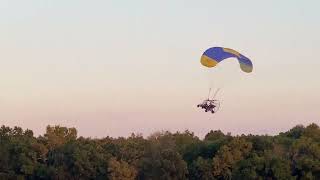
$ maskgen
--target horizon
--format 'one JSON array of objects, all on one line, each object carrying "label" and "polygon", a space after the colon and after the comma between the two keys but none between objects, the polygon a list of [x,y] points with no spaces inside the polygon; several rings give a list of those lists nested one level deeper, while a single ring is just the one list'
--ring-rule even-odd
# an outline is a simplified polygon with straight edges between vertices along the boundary
[{"label": "horizon", "polygon": [[[47,130],[48,128],[52,130],[56,129],[56,130],[60,129],[64,129],[68,130],[62,133],[66,135],[71,132],[75,132],[76,133],[72,135],[75,135],[76,139],[81,138],[85,138],[94,140],[95,139],[113,138],[115,139],[124,138],[126,139],[132,137],[141,137],[145,139],[149,139],[155,136],[162,136],[166,134],[188,134],[190,133],[194,135],[192,136],[200,139],[198,140],[205,140],[205,137],[209,134],[213,132],[220,132],[224,134],[226,136],[236,137],[251,136],[263,136],[274,137],[279,136],[284,134],[282,133],[289,133],[293,130],[294,132],[297,127],[298,129],[302,127],[304,129],[312,127],[318,127],[320,126],[316,123],[311,123],[306,125],[298,124],[292,127],[285,131],[282,131],[276,134],[233,134],[230,132],[224,132],[219,129],[212,129],[205,133],[204,136],[199,136],[193,132],[188,130],[189,129],[182,131],[174,131],[174,132],[166,130],[162,130],[153,132],[147,136],[143,134],[139,133],[131,133],[130,135],[126,136],[115,136],[117,137],[106,135],[108,136],[95,137],[87,136],[83,136],[79,135],[78,131],[76,128],[72,127],[68,127],[57,125],[52,125],[54,126],[49,125],[45,127],[46,131],[42,134],[35,135],[31,128],[30,129],[16,126],[12,127],[7,126],[3,125],[2,124],[0,128],[5,127],[11,129],[8,131],[4,131],[5,133],[3,134],[11,134],[7,132],[12,132],[16,128],[21,128],[22,130],[21,134],[28,131],[32,131],[33,133],[33,137],[37,138],[44,137],[46,133],[53,133],[57,135],[58,135],[59,131],[55,132],[51,132]],[[75,129],[75,131],[72,130]]]},{"label": "horizon", "polygon": [[[0,99],[0,124],[11,127],[16,126],[31,130],[36,134],[43,134],[47,125],[57,125],[77,128],[79,136],[90,137],[126,137],[133,133],[142,133],[144,137],[158,131],[182,132],[188,129],[199,137],[212,130],[220,130],[225,133],[238,134],[275,135],[299,124],[304,125],[320,122],[320,93],[319,72],[320,63],[316,55],[320,50],[320,23],[316,23],[320,18],[320,1],[312,0],[307,3],[298,0],[258,2],[251,0],[236,2],[208,1],[199,2],[189,1],[172,1],[151,2],[144,0],[136,2],[126,1],[98,1],[94,2],[78,1],[34,1],[22,2],[5,0],[0,2],[0,47],[3,51],[0,55],[0,88],[2,92]],[[206,48],[217,46],[235,49],[252,60],[254,69],[252,73],[246,74],[240,71],[239,64],[231,59],[222,63],[215,69],[209,71],[200,65],[200,58]],[[207,95],[210,87],[222,88],[217,97],[221,102],[221,109],[215,114],[205,113],[196,107]]]}]

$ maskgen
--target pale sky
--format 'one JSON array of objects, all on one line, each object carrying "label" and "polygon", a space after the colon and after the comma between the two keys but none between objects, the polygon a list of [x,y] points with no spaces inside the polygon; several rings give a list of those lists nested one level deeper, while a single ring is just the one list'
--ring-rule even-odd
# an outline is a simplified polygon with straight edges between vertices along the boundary
[{"label": "pale sky", "polygon": [[[187,129],[202,137],[211,129],[217,129],[234,134],[275,134],[289,129],[298,124],[320,123],[320,61],[317,55],[320,51],[320,1],[316,0],[270,0],[266,1],[248,0],[235,1],[209,0],[205,1],[185,0],[163,0],[159,1],[145,0],[115,0],[111,1],[59,0],[0,0],[0,124],[32,129],[36,134],[43,134],[47,125],[58,125],[77,128],[80,135],[93,137],[114,136],[126,136],[135,131],[147,135],[158,130],[183,131]],[[217,67],[209,70],[201,66],[199,59],[204,50],[213,46],[221,46],[235,49],[250,58],[255,66],[252,74],[243,73],[234,59],[228,60]],[[195,107],[207,96],[209,86],[223,87],[217,98],[222,101],[220,111],[215,114],[206,113]]]}]

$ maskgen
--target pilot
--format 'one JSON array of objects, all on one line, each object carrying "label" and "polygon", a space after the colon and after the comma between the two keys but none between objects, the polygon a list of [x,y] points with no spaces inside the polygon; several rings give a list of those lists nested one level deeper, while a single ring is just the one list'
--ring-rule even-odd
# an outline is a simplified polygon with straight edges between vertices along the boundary
[{"label": "pilot", "polygon": [[208,106],[207,103],[208,103],[207,100],[206,101],[205,99],[201,105],[202,108],[206,108]]},{"label": "pilot", "polygon": [[208,106],[208,110],[209,108],[210,110],[214,108],[215,106],[211,101]]}]

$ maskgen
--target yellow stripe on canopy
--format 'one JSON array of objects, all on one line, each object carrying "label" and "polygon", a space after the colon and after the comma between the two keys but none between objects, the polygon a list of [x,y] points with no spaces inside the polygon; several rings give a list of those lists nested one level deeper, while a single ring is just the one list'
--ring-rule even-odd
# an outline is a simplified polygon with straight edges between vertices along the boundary
[{"label": "yellow stripe on canopy", "polygon": [[239,58],[240,57],[240,53],[232,49],[228,48],[223,48],[223,51],[230,53],[238,57]]},{"label": "yellow stripe on canopy", "polygon": [[240,63],[240,67],[242,70],[243,71],[248,73],[252,72],[253,67],[245,64],[244,63]]},{"label": "yellow stripe on canopy", "polygon": [[213,67],[217,65],[215,64],[219,63],[217,61],[213,59],[208,57],[209,56],[203,55],[201,57],[201,64],[204,66],[209,67]]}]

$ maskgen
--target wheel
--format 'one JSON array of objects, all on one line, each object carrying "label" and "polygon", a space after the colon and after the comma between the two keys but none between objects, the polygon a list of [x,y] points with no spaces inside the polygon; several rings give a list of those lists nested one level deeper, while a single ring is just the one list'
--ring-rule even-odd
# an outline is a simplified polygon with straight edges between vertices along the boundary
[{"label": "wheel", "polygon": [[200,107],[200,105],[197,105],[197,107]]},{"label": "wheel", "polygon": [[214,113],[218,111],[220,107],[220,102],[217,100],[214,101],[214,106],[212,110],[213,112]]},{"label": "wheel", "polygon": [[208,110],[205,110],[206,113]]},{"label": "wheel", "polygon": [[215,113],[213,110],[211,112],[212,114]]}]

